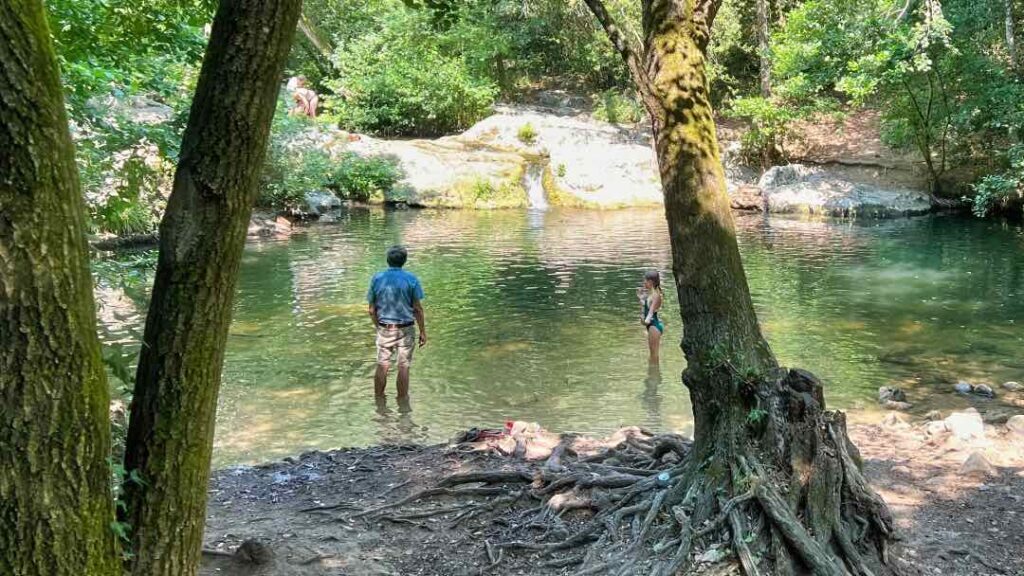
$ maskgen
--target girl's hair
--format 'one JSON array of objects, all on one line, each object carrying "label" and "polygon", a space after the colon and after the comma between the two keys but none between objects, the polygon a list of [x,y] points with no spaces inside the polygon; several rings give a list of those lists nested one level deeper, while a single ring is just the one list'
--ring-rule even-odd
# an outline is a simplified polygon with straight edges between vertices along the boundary
[{"label": "girl's hair", "polygon": [[649,270],[644,275],[644,279],[651,282],[653,286],[656,290],[661,291],[661,286],[660,273],[656,270]]}]

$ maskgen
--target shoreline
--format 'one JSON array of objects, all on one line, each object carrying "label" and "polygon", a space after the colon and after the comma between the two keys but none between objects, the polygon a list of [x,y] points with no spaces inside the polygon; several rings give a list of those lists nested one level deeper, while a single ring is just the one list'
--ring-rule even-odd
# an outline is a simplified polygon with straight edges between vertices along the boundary
[{"label": "shoreline", "polygon": [[[449,528],[444,522],[453,516],[440,509],[452,501],[426,503],[432,515],[418,520],[397,515],[369,520],[352,517],[361,511],[400,500],[454,472],[508,470],[527,465],[524,460],[489,452],[469,452],[444,444],[427,445],[389,445],[311,452],[254,466],[234,466],[215,471],[211,476],[202,574],[306,576],[324,574],[371,575],[395,574],[450,575],[479,573],[489,563],[483,540],[495,537],[496,524],[467,522]],[[1024,516],[1024,434],[1015,434],[1002,425],[985,425],[981,436],[964,437],[957,431],[936,431],[935,420],[912,419],[898,412],[889,412],[881,423],[867,424],[851,419],[850,435],[862,454],[866,477],[892,508],[902,539],[894,557],[905,574],[944,574],[953,576],[983,574],[1017,574],[1024,570],[1024,534],[1017,529]],[[568,568],[544,567],[534,553],[513,553],[494,574],[571,574]],[[271,557],[262,564],[241,558],[235,551],[246,540],[258,540],[271,551]],[[575,510],[565,517],[567,523],[586,520],[586,510]]]}]

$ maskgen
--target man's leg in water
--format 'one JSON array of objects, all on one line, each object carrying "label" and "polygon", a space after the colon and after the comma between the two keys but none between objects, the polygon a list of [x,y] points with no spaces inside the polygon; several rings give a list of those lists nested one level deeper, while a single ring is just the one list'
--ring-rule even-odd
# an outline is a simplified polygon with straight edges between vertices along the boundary
[{"label": "man's leg in water", "polygon": [[[385,390],[387,382],[387,378],[389,371],[389,364],[377,362],[374,382],[375,396],[378,398],[383,398],[385,394]],[[401,380],[399,380],[399,390],[401,390]],[[406,381],[406,388],[408,385]]]},{"label": "man's leg in water", "polygon": [[[400,400],[407,400],[409,395],[410,367],[409,365],[402,365],[400,364],[398,369],[397,384],[397,398]],[[383,395],[383,388],[381,392]]]}]

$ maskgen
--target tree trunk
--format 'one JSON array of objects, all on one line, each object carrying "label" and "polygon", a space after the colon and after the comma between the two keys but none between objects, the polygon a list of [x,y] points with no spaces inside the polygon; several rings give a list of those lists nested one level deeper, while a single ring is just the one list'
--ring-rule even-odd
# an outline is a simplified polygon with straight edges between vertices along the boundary
[{"label": "tree trunk", "polygon": [[299,15],[300,0],[222,0],[217,13],[184,137],[172,192],[160,229],[160,252],[132,404],[124,468],[138,471],[143,483],[126,482],[124,491],[135,559],[132,573],[141,576],[175,576],[195,574],[200,556],[218,390],[240,259],[284,66]]},{"label": "tree trunk", "polygon": [[770,49],[769,8],[769,0],[756,0],[756,13],[757,41],[759,61],[759,71],[761,96],[766,98],[771,96],[771,69],[772,65]]},{"label": "tree trunk", "polygon": [[1005,39],[1007,47],[1011,70],[1019,70],[1020,65],[1016,42],[1015,20],[1014,7],[1014,0],[1004,0],[1005,10]]},{"label": "tree trunk", "polygon": [[[659,557],[660,545],[652,546],[653,574],[670,575],[689,569],[696,546],[714,544],[715,533],[697,529],[719,517],[747,574],[789,574],[807,571],[820,575],[869,574],[888,571],[884,563],[894,527],[884,502],[869,488],[859,469],[859,455],[847,438],[844,415],[826,412],[821,384],[806,371],[780,369],[758,326],[737,244],[705,76],[706,51],[718,2],[711,0],[644,0],[644,47],[641,60],[631,49],[620,50],[639,85],[651,115],[671,243],[674,274],[684,329],[682,347],[688,363],[682,379],[689,390],[696,424],[692,454],[672,476],[666,495],[654,498],[652,520],[659,510],[666,512],[679,544],[669,559]],[[611,36],[617,32],[600,7],[594,11]],[[586,0],[593,9],[600,0]],[[665,528],[655,525],[652,534]]]},{"label": "tree trunk", "polygon": [[54,51],[42,3],[36,0],[16,0],[0,3],[0,525],[0,574],[63,576],[120,574],[116,542],[110,525],[114,518],[108,459],[110,450],[109,393],[100,354],[86,244],[84,210]]}]

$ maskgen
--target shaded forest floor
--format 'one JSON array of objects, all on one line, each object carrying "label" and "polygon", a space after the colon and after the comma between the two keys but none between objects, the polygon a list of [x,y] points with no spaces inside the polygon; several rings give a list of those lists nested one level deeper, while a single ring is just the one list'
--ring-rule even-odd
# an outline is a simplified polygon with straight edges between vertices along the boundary
[{"label": "shaded forest floor", "polygon": [[[436,512],[468,503],[467,497],[441,497],[390,510],[388,515],[369,520],[351,516],[431,487],[448,474],[480,470],[514,470],[524,461],[492,453],[453,450],[446,446],[383,446],[313,453],[260,466],[230,468],[216,472],[210,482],[203,575],[466,575],[482,573],[490,563],[485,543],[505,540],[523,511],[534,504],[525,501],[494,517],[480,516],[449,526],[459,511],[412,519],[420,512]],[[928,435],[925,422],[906,422],[891,415],[881,424],[851,424],[850,435],[862,452],[867,477],[892,508],[902,539],[896,553],[898,571],[908,575],[1024,575],[1024,438],[1014,436],[999,426],[986,428],[985,438],[963,441],[947,433]],[[536,552],[511,552],[488,574],[573,574],[575,569],[546,566]],[[255,539],[269,546],[272,558],[234,553],[244,540]],[[992,469],[970,472],[963,465],[971,454],[983,454]],[[563,516],[569,530],[586,522],[589,512],[577,509]]]}]

